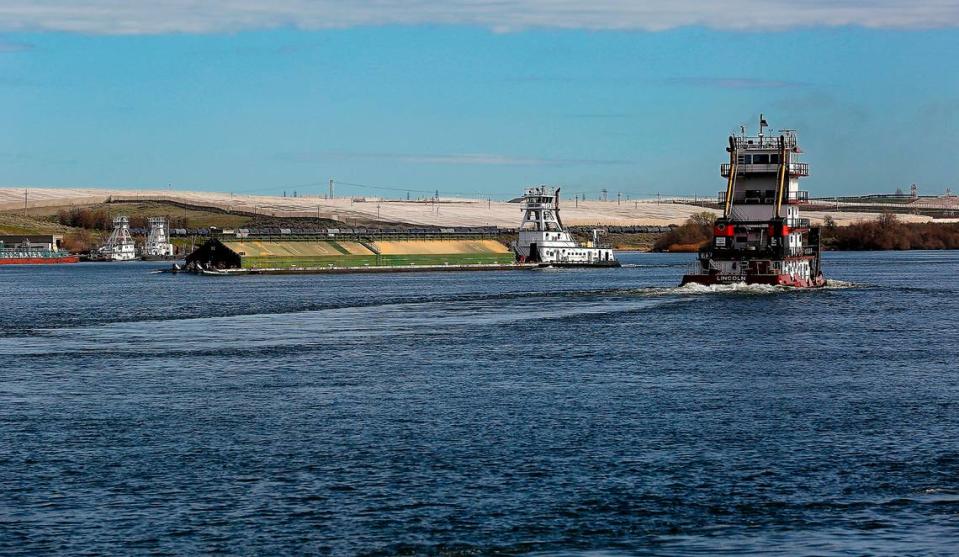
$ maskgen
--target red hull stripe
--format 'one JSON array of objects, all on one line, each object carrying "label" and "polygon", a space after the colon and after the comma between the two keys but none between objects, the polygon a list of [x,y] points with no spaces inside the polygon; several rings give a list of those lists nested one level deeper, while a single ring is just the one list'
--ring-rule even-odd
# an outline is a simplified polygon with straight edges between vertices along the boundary
[{"label": "red hull stripe", "polygon": [[75,263],[79,262],[79,256],[66,256],[68,257],[46,258],[0,258],[0,265],[7,264],[47,264],[70,263]]}]

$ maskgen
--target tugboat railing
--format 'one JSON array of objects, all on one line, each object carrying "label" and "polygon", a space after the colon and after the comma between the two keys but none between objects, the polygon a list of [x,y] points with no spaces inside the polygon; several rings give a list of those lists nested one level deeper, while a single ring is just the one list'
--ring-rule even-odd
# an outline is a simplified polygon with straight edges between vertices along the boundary
[{"label": "tugboat railing", "polygon": [[717,249],[714,251],[704,251],[699,253],[699,262],[710,262],[715,258],[722,260],[733,260],[737,261],[754,260],[769,260],[773,261],[785,257],[794,256],[815,255],[817,248],[813,246],[798,247],[800,248],[792,247],[772,248],[747,250],[737,249]]},{"label": "tugboat railing", "polygon": [[[736,171],[737,175],[741,175],[753,173],[776,173],[779,168],[779,164],[736,164]],[[808,167],[808,163],[789,163],[789,174],[792,176],[802,176],[804,177],[809,175]],[[721,177],[728,177],[731,171],[731,163],[721,163]]]}]

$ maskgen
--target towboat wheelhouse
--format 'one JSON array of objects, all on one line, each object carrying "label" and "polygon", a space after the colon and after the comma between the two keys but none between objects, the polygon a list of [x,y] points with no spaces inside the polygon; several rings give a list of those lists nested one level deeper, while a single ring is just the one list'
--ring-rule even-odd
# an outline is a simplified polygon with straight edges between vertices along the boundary
[{"label": "towboat wheelhouse", "polygon": [[729,136],[729,162],[721,165],[721,175],[727,179],[727,189],[718,195],[723,208],[723,215],[715,222],[712,242],[700,251],[696,268],[683,278],[683,283],[716,284],[736,283],[780,285],[798,287],[817,287],[826,285],[820,267],[820,228],[811,226],[809,220],[800,217],[800,206],[808,201],[808,192],[799,189],[799,179],[808,176],[808,164],[799,161],[801,152],[794,130],[782,130],[778,136],[769,136],[763,132],[768,125],[761,116],[758,136],[746,136],[745,131],[739,136]]}]

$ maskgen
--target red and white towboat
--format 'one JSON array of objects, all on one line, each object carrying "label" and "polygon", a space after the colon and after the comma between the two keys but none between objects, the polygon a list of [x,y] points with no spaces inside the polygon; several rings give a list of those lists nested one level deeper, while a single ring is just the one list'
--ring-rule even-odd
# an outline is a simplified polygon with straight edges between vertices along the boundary
[{"label": "red and white towboat", "polygon": [[718,193],[724,208],[723,216],[715,222],[712,242],[700,251],[696,268],[684,276],[682,284],[696,283],[706,285],[744,283],[810,288],[826,286],[821,270],[820,237],[819,228],[810,226],[809,220],[799,217],[799,206],[808,202],[808,192],[799,190],[799,179],[808,175],[808,164],[797,161],[801,152],[794,130],[782,130],[778,136],[770,137],[763,133],[768,125],[761,116],[758,136],[746,136],[744,128],[741,136],[730,136],[728,151],[731,160],[721,166],[721,174],[728,179],[726,191]]}]

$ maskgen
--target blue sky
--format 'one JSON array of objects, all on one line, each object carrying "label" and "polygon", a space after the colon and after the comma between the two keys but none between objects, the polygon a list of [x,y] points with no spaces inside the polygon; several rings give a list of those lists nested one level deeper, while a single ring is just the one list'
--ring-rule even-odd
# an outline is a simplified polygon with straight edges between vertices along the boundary
[{"label": "blue sky", "polygon": [[[344,183],[338,192],[405,195],[404,190],[507,197],[530,183],[558,184],[568,192],[623,192],[634,197],[662,194],[713,195],[724,186],[718,172],[727,135],[764,112],[772,127],[797,128],[813,174],[805,184],[815,194],[891,191],[917,182],[923,194],[959,189],[959,32],[951,19],[959,10],[927,13],[929,21],[903,21],[903,14],[844,11],[834,17],[798,13],[809,20],[794,29],[771,16],[744,27],[738,18],[721,25],[683,19],[681,14],[574,14],[533,11],[497,15],[408,15],[404,9],[374,8],[325,25],[300,21],[286,13],[264,22],[247,16],[215,17],[194,12],[126,15],[121,21],[88,15],[35,13],[14,2],[6,8],[17,16],[0,25],[0,186],[174,188],[258,193],[319,192],[328,176]],[[347,182],[398,190],[346,186]]]}]

